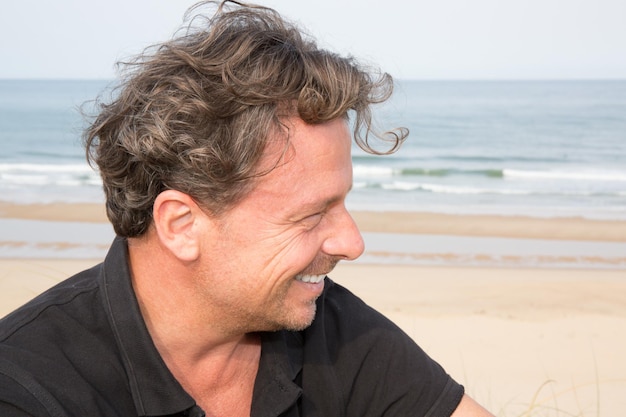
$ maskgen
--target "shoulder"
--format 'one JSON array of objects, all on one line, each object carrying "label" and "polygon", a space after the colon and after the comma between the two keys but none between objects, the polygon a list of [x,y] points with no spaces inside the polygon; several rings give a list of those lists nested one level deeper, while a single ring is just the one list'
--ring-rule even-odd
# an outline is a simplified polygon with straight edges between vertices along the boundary
[{"label": "shoulder", "polygon": [[318,301],[318,309],[314,325],[323,327],[326,332],[335,332],[340,339],[386,336],[405,341],[411,339],[396,325],[379,312],[368,305],[351,291],[327,278],[326,286],[322,295]]},{"label": "shoulder", "polygon": [[111,338],[106,316],[103,312],[98,283],[98,266],[78,274],[58,284],[0,320],[0,411],[5,415],[60,416],[65,415],[57,401],[62,398],[78,395],[85,383],[82,372],[88,368],[93,368],[97,361],[88,362],[87,356],[97,354],[101,361],[106,361],[105,346]]},{"label": "shoulder", "polygon": [[[405,333],[396,325],[342,286],[328,280],[324,293],[318,301],[318,313],[311,327],[305,331],[305,367],[320,374],[316,377],[325,378],[324,384],[334,387],[337,402],[344,404],[350,415],[425,415],[429,410],[437,415],[451,415],[441,410],[456,407],[463,394],[463,388],[451,379],[441,366],[431,358]],[[320,396],[327,395],[320,392]]]},{"label": "shoulder", "polygon": [[[97,277],[101,266],[98,265],[90,269],[79,273],[54,286],[0,320],[0,344],[5,343],[15,337],[23,330],[43,324],[47,327],[54,326],[59,318],[58,316],[62,310],[66,314],[83,314],[82,310],[89,311],[93,305],[93,298],[97,297],[98,287]],[[62,321],[57,324],[67,324]]]},{"label": "shoulder", "polygon": [[409,364],[417,362],[417,366],[430,365],[432,361],[411,338],[396,325],[347,289],[327,278],[326,289],[318,301],[316,317],[311,327],[305,331],[305,352],[310,351],[309,355],[327,355],[326,360],[334,365],[341,375],[361,375],[388,372],[384,370],[396,366],[400,369],[407,369]]},{"label": "shoulder", "polygon": [[323,334],[324,344],[331,355],[340,355],[345,352],[350,361],[371,360],[373,355],[378,359],[388,360],[401,357],[405,360],[413,360],[417,359],[430,360],[417,344],[401,329],[385,316],[368,305],[361,299],[346,288],[327,278],[326,288],[318,301],[318,309],[316,318],[308,332]]}]

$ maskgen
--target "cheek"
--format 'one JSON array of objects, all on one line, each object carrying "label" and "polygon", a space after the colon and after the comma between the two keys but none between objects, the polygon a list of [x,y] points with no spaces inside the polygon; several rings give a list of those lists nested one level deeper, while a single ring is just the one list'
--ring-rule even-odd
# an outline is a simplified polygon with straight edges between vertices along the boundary
[{"label": "cheek", "polygon": [[[260,221],[259,217],[249,216],[231,224],[237,227],[225,227],[219,237],[220,242],[214,242],[217,252],[210,253],[211,263],[215,263],[224,275],[235,275],[242,279],[248,279],[250,284],[256,279],[257,285],[272,285],[278,281],[287,279],[300,273],[312,263],[320,254],[323,241],[318,228],[309,229],[300,224],[284,225]],[[261,213],[265,219],[266,213]]]},{"label": "cheek", "polygon": [[278,243],[274,242],[271,246],[273,254],[268,265],[270,267],[272,274],[294,276],[300,273],[319,257],[321,252],[321,242],[316,234],[311,232],[302,232],[294,234]]}]

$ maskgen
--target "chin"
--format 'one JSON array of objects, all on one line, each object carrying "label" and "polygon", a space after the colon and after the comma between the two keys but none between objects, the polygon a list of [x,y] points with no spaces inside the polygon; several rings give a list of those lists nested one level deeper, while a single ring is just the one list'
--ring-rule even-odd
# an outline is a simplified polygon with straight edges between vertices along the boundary
[{"label": "chin", "polygon": [[311,325],[315,318],[316,312],[316,306],[314,302],[313,304],[307,307],[305,311],[292,312],[288,317],[284,317],[279,328],[274,330],[302,331],[307,328]]}]

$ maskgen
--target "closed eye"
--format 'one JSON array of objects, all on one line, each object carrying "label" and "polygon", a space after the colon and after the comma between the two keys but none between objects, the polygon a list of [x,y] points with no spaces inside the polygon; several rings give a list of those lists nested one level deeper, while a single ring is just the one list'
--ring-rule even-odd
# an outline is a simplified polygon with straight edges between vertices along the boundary
[{"label": "closed eye", "polygon": [[322,221],[324,214],[324,212],[318,212],[316,213],[305,217],[300,221],[302,225],[303,225],[308,229],[312,229],[316,227]]}]

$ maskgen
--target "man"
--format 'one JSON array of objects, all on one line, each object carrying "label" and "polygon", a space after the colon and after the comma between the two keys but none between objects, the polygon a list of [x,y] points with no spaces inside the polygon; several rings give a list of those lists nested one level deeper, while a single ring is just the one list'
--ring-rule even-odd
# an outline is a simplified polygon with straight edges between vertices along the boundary
[{"label": "man", "polygon": [[[103,264],[72,277],[5,318],[0,327],[0,416],[422,416],[486,416],[490,415],[395,326],[326,276],[338,261],[355,259],[364,251],[361,237],[343,202],[352,185],[351,138],[346,115],[355,112],[355,140],[371,152],[369,104],[387,99],[392,86],[390,77],[373,78],[350,60],[319,49],[271,9],[222,4],[213,18],[134,62],[113,102],[104,106],[85,135],[89,157],[97,164],[103,179],[108,215],[118,235]],[[392,135],[394,149],[407,134],[401,130]]]}]

